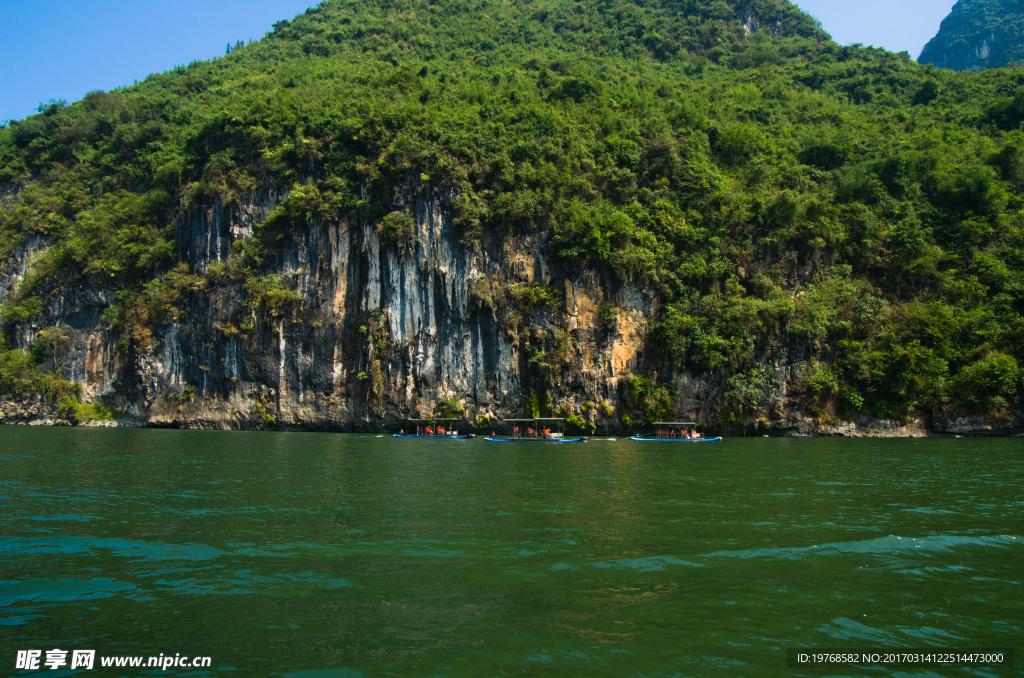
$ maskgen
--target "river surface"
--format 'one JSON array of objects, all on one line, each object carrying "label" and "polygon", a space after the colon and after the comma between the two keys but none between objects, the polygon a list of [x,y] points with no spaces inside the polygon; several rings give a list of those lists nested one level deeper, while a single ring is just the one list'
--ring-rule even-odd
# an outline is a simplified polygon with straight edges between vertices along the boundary
[{"label": "river surface", "polygon": [[[787,668],[787,650],[800,648],[1024,648],[1024,438],[894,440],[742,439],[699,445],[598,440],[572,445],[498,445],[481,440],[428,442],[370,435],[0,427],[0,675],[213,676],[312,678],[547,676],[995,676],[1024,674],[1024,654],[1011,668],[850,665],[825,669]],[[210,656],[210,668],[100,669],[16,671],[17,651],[95,649],[97,656]]]}]

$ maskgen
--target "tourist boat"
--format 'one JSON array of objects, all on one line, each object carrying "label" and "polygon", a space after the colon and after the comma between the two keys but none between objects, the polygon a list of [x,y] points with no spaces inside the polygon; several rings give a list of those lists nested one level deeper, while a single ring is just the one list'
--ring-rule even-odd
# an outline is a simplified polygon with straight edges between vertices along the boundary
[{"label": "tourist boat", "polygon": [[409,419],[410,429],[408,433],[403,430],[393,436],[397,438],[422,439],[466,439],[475,437],[474,434],[468,434],[460,435],[458,431],[459,419],[445,418],[433,418],[429,419]]},{"label": "tourist boat", "polygon": [[630,440],[641,442],[669,442],[688,443],[721,442],[722,437],[706,438],[696,431],[697,422],[654,422],[653,426],[657,429],[655,434],[646,436],[640,435],[631,436]]},{"label": "tourist boat", "polygon": [[519,443],[573,443],[588,442],[586,437],[567,438],[564,434],[564,428],[565,418],[531,418],[529,419],[509,419],[505,420],[512,427],[512,437],[499,437],[493,434],[489,437],[484,437],[487,442]]}]

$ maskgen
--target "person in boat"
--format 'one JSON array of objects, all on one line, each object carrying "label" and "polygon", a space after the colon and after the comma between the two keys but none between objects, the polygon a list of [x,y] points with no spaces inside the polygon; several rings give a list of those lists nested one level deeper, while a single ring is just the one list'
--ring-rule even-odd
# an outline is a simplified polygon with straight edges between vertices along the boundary
[{"label": "person in boat", "polygon": [[426,432],[427,436],[432,436],[433,434],[433,429],[431,426],[427,426],[426,428]]},{"label": "person in boat", "polygon": [[534,435],[534,429],[533,431],[532,427],[528,427],[528,435],[529,437],[533,437]]},{"label": "person in boat", "polygon": [[543,433],[545,439],[549,439],[551,436],[551,432],[549,428],[544,428]]},{"label": "person in boat", "polygon": [[[517,424],[513,429],[513,437],[514,439],[519,438],[519,430]],[[492,432],[492,436],[494,435]]]},{"label": "person in boat", "polygon": [[437,435],[442,436],[446,435],[445,434],[445,428],[442,426],[438,426],[437,431]]}]

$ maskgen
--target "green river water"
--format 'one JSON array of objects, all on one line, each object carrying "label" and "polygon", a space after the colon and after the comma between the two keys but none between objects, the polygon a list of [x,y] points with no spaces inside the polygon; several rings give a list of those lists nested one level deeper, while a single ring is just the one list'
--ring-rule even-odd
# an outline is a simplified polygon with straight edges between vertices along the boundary
[{"label": "green river water", "polygon": [[[427,442],[372,435],[64,429],[0,427],[0,676],[213,676],[319,678],[546,676],[1023,676],[1024,655],[1011,667],[850,665],[808,668],[787,668],[787,650],[814,648],[1011,649],[1024,647],[1024,439],[855,440],[730,438],[717,445],[596,440],[576,445],[501,445],[478,440]],[[97,656],[210,656],[210,668],[126,668],[17,670],[17,651],[95,649]]]}]

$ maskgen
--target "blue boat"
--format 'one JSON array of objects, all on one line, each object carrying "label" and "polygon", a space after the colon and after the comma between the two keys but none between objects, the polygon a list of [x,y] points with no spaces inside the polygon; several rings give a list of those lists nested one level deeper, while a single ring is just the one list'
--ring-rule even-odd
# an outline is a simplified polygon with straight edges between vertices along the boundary
[{"label": "blue boat", "polygon": [[489,442],[516,443],[542,443],[553,444],[574,443],[587,442],[588,438],[584,437],[568,438],[552,438],[548,439],[542,438],[509,438],[485,437],[484,439]]},{"label": "blue boat", "polygon": [[701,437],[695,430],[697,422],[654,422],[653,424],[656,428],[656,433],[650,436],[636,435],[631,436],[630,440],[641,442],[701,443],[710,442],[722,442],[722,437],[707,438]]},{"label": "blue boat", "polygon": [[537,417],[528,419],[509,419],[505,421],[512,425],[512,437],[500,437],[493,435],[484,439],[489,442],[516,443],[542,443],[555,444],[588,442],[586,437],[566,438],[563,433],[565,418],[541,418]]},{"label": "blue boat", "polygon": [[719,442],[723,441],[721,437],[707,438],[676,439],[666,438],[643,437],[638,435],[630,436],[630,440],[641,442],[663,442],[686,443],[696,443]]}]

